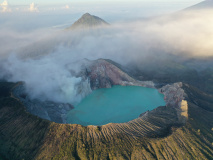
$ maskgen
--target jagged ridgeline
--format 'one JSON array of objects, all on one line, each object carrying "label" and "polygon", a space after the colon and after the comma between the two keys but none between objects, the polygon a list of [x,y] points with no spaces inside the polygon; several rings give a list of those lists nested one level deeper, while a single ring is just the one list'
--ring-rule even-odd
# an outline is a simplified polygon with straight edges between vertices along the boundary
[{"label": "jagged ridgeline", "polygon": [[71,27],[70,27],[66,29],[85,29],[94,28],[102,26],[106,26],[110,24],[108,23],[102,19],[96,16],[92,15],[88,13],[84,13],[86,14],[82,15],[82,17],[75,22]]}]

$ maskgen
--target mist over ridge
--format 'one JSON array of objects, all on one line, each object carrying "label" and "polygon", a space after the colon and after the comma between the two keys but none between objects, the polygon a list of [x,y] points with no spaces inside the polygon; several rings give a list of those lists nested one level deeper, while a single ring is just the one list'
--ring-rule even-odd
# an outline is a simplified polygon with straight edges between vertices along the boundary
[{"label": "mist over ridge", "polygon": [[44,100],[49,100],[59,102],[73,103],[76,99],[80,99],[76,87],[82,81],[87,81],[73,75],[71,70],[78,72],[81,67],[81,60],[85,58],[92,60],[101,58],[110,59],[123,65],[135,63],[142,67],[146,62],[146,67],[152,67],[158,61],[172,57],[178,57],[183,61],[191,58],[200,59],[208,59],[213,57],[213,10],[195,10],[171,15],[133,22],[112,24],[113,25],[90,30],[67,31],[55,30],[36,30],[29,33],[21,33],[5,29],[0,34],[1,43],[0,46],[2,48],[1,55],[1,72],[0,77],[14,82],[19,81],[25,81],[27,92],[34,98],[42,98]]}]

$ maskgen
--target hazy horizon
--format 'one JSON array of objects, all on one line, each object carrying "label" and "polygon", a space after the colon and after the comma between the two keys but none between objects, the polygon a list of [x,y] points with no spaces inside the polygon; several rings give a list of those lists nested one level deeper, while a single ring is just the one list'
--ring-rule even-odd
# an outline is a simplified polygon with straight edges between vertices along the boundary
[{"label": "hazy horizon", "polygon": [[[76,99],[75,85],[81,81],[81,78],[77,78],[70,73],[69,65],[73,65],[74,62],[87,58],[93,60],[100,58],[104,58],[113,60],[123,65],[131,63],[143,65],[145,62],[149,69],[153,65],[154,61],[147,64],[146,62],[153,59],[165,60],[171,56],[182,58],[183,60],[189,58],[202,58],[207,59],[213,56],[213,25],[212,10],[194,10],[186,12],[178,12],[175,8],[170,8],[171,14],[165,13],[166,7],[152,2],[150,8],[143,6],[146,10],[143,10],[141,6],[136,4],[129,5],[122,3],[124,7],[107,5],[98,7],[98,4],[90,6],[82,3],[71,9],[67,7],[62,10],[55,11],[50,14],[43,12],[33,3],[31,10],[17,14],[10,12],[5,14],[1,13],[0,21],[1,25],[0,39],[1,41],[0,46],[1,50],[0,57],[1,62],[0,66],[2,70],[0,77],[14,82],[19,81],[24,81],[28,90],[32,96],[36,97],[45,94],[43,97],[48,99],[60,97],[58,101],[64,101],[63,97],[67,97],[67,94],[74,99]],[[86,12],[88,12],[101,18],[110,23],[111,25],[100,29],[89,31],[64,31],[65,28],[69,26]],[[152,11],[155,10],[155,14],[153,15]],[[42,89],[38,87],[42,85]]]},{"label": "hazy horizon", "polygon": [[213,30],[212,32],[213,25],[212,10],[194,10],[196,11],[183,12],[176,14],[168,15],[144,20],[121,23],[117,23],[100,29],[89,30],[83,31],[79,30],[73,31],[66,31],[59,29],[42,28],[26,32],[22,32],[6,28],[0,32],[0,37],[1,57],[2,61],[0,66],[2,70],[0,77],[13,82],[22,81],[26,83],[27,90],[32,97],[42,97],[48,100],[56,100],[60,102],[67,102],[63,97],[73,97],[70,99],[77,99],[75,87],[81,82],[81,78],[77,78],[70,73],[70,67],[79,69],[79,66],[75,66],[76,62],[86,58],[92,60],[100,58],[111,59],[123,65],[134,63],[150,68],[156,60],[162,63],[172,56],[187,60],[189,58],[201,58],[208,59],[213,56]]},{"label": "hazy horizon", "polygon": [[[83,13],[89,12],[90,14],[98,16],[110,23],[115,23],[119,22],[136,20],[149,17],[159,16],[176,12],[202,1],[198,0],[180,1],[175,0],[171,1],[162,1],[164,0],[157,1],[137,0],[129,2],[130,1],[107,1],[109,0],[97,1],[85,0],[79,1],[75,0],[69,1],[43,1],[38,0],[25,2],[26,1],[4,0],[0,0],[0,22],[1,24],[0,29],[7,28],[11,28],[12,30],[25,31],[44,28],[57,28],[61,29],[65,28],[70,25],[80,17]],[[59,2],[56,5],[55,2]]]}]

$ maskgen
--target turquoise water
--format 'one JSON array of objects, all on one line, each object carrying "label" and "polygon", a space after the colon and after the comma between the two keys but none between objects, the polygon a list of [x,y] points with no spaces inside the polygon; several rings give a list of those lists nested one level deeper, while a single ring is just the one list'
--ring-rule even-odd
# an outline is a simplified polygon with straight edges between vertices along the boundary
[{"label": "turquoise water", "polygon": [[140,114],[149,110],[153,110],[155,108],[159,106],[165,106],[164,95],[159,93],[156,89],[140,87],[136,86],[114,86],[111,88],[105,88],[96,90],[82,100],[79,104],[75,106],[75,109],[71,110],[67,115],[67,122],[73,124],[80,124],[85,126],[88,125],[103,125],[109,123],[120,123],[127,122],[134,119],[138,118]]}]

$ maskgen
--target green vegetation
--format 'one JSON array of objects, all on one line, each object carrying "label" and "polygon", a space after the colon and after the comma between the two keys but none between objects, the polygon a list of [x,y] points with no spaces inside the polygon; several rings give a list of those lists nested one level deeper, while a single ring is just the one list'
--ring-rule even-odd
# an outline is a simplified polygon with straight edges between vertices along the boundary
[{"label": "green vegetation", "polygon": [[[146,136],[139,135],[140,132],[132,129],[128,130],[128,125],[109,124],[104,126],[98,127],[92,126],[84,127],[80,125],[62,124],[53,123],[39,118],[26,112],[23,105],[17,100],[5,94],[5,96],[1,96],[0,103],[0,159],[12,159],[16,160],[27,159],[27,160],[34,159],[77,159],[117,159],[187,159],[191,160],[192,159],[213,159],[213,148],[212,144],[213,140],[212,128],[213,124],[213,112],[210,111],[211,107],[205,110],[203,106],[199,108],[199,104],[205,105],[199,101],[197,103],[196,99],[201,99],[207,103],[212,103],[211,96],[204,93],[187,85],[184,85],[184,89],[189,96],[188,102],[189,106],[189,120],[185,126],[179,127],[171,126],[169,130],[161,136],[157,135],[146,134]],[[158,130],[151,123],[149,124],[143,124],[143,127],[151,127],[152,130]],[[17,84],[8,85],[7,93],[10,93],[11,89]],[[164,111],[166,107],[160,107],[158,110]],[[162,120],[165,113],[161,112]],[[147,123],[144,119],[141,123]],[[161,119],[154,117],[158,121]],[[133,125],[137,123],[132,123]],[[199,135],[198,130],[200,130]]]},{"label": "green vegetation", "polygon": [[42,144],[45,135],[48,129],[50,122],[41,119],[26,112],[23,105],[17,100],[11,97],[10,98],[11,93],[11,89],[18,84],[6,83],[0,83],[0,91],[2,92],[1,88],[4,88],[3,92],[6,94],[1,94],[0,101],[0,155],[6,159],[33,159]]}]

